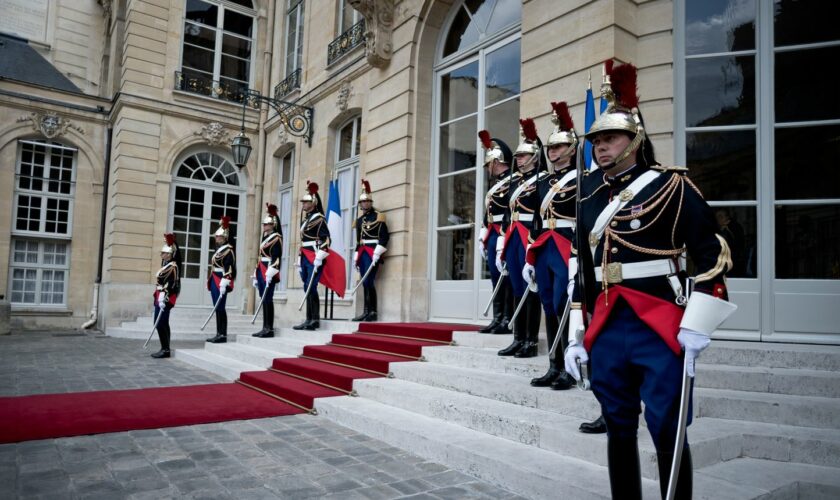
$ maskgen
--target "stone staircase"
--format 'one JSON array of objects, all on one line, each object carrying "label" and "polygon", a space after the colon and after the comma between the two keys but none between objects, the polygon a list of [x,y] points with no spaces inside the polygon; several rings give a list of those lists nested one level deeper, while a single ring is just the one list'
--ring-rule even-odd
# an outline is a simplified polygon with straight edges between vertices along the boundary
[{"label": "stone staircase", "polygon": [[[390,363],[391,378],[356,379],[352,386],[359,397],[329,397],[315,400],[319,416],[492,483],[529,498],[609,498],[605,436],[578,433],[579,422],[597,417],[600,409],[591,393],[533,388],[527,382],[545,371],[545,344],[540,357],[525,360],[497,357],[496,350],[508,344],[511,336],[484,335],[473,332],[453,332],[455,346],[423,347],[425,361]],[[840,347],[715,341],[702,356],[695,387],[695,420],[689,431],[695,470],[695,498],[740,499],[840,498]],[[323,321],[320,332],[301,332],[282,327],[274,339],[253,339],[249,317],[230,315],[230,344],[206,345],[204,350],[175,350],[176,358],[233,380],[243,371],[266,369],[274,358],[299,356],[305,345],[329,343],[333,333],[355,332],[356,323]],[[641,418],[640,449],[645,498],[659,498],[655,450]],[[147,337],[152,321],[142,318],[133,325],[123,325],[118,333],[128,335],[141,328]],[[179,326],[191,336],[206,316],[206,310],[197,325],[184,314],[183,323],[173,323],[173,334],[178,335]]]}]

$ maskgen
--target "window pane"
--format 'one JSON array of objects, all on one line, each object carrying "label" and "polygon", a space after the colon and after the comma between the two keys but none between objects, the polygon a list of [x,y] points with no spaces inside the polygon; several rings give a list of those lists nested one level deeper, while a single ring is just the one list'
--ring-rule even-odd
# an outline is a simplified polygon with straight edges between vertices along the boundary
[{"label": "window pane", "polygon": [[775,58],[775,117],[777,122],[835,119],[840,118],[840,102],[837,98],[837,81],[830,71],[814,71],[830,61],[840,61],[840,46],[819,49],[803,50],[776,53]]},{"label": "window pane", "polygon": [[788,128],[777,128],[775,132],[775,171],[776,199],[801,199],[840,198],[840,173],[837,162],[840,157],[840,125],[824,126]]},{"label": "window pane", "polygon": [[231,10],[226,10],[224,15],[223,28],[226,31],[244,36],[250,38],[252,35],[253,19],[250,17]]},{"label": "window pane", "polygon": [[458,230],[438,232],[436,280],[473,280],[473,258],[475,254],[473,250],[472,227]]},{"label": "window pane", "polygon": [[518,143],[519,126],[518,121],[515,117],[520,117],[520,99],[516,98],[486,109],[485,116],[485,127],[490,133],[492,137],[498,138],[505,142],[510,148],[515,149]]},{"label": "window pane", "polygon": [[227,77],[244,82],[249,80],[249,61],[229,56],[223,55],[221,58],[221,75]]},{"label": "window pane", "polygon": [[486,55],[485,63],[486,70],[485,81],[485,106],[511,97],[520,93],[520,41],[518,40]]},{"label": "window pane", "polygon": [[446,177],[439,179],[438,222],[439,227],[469,223],[474,221],[475,189],[476,180],[474,171],[462,174]]},{"label": "window pane", "polygon": [[690,178],[699,188],[707,200],[756,200],[756,131],[748,131],[716,132],[700,132],[686,133],[686,157]]},{"label": "window pane", "polygon": [[756,5],[754,0],[700,0],[696,1],[686,1],[686,55],[755,49],[755,31]]},{"label": "window pane", "polygon": [[445,57],[471,45],[477,42],[479,37],[479,32],[473,24],[469,16],[464,8],[460,8],[452,24],[444,45],[443,56]]},{"label": "window pane", "polygon": [[740,56],[738,57],[717,57],[686,60],[686,104],[687,126],[711,126],[755,123],[755,65],[754,56]]},{"label": "window pane", "polygon": [[341,161],[350,158],[353,152],[353,124],[352,122],[341,129],[339,137],[339,153],[338,160]]},{"label": "window pane", "polygon": [[727,273],[727,277],[734,278],[755,278],[757,274],[757,223],[755,207],[717,207],[712,207],[719,228],[719,232],[729,244],[733,265],[733,269]]},{"label": "window pane", "polygon": [[225,34],[222,41],[222,49],[223,53],[249,60],[251,52],[251,42],[247,40],[237,37]]},{"label": "window pane", "polygon": [[478,93],[478,62],[476,61],[443,76],[441,84],[441,121],[445,122],[470,113],[474,113],[477,109]]},{"label": "window pane", "polygon": [[776,46],[794,45],[835,40],[840,38],[837,27],[837,20],[840,16],[840,3],[833,1],[811,0],[776,0],[774,5],[775,15],[774,21],[775,41]]},{"label": "window pane", "polygon": [[519,0],[497,0],[491,19],[486,29],[486,33],[490,35],[500,30],[517,22],[521,19],[521,12],[522,2]]},{"label": "window pane", "polygon": [[840,279],[840,224],[840,205],[827,206],[777,206],[775,214],[776,218],[776,279]]},{"label": "window pane", "polygon": [[[183,60],[183,66],[211,74],[213,73],[214,57],[214,52],[209,50],[199,48],[188,45],[184,45]],[[201,78],[208,78],[208,75],[195,75]]]},{"label": "window pane", "polygon": [[188,22],[185,22],[184,31],[184,39],[185,43],[211,50],[215,50],[216,30]]},{"label": "window pane", "polygon": [[203,24],[216,27],[217,23],[218,7],[200,0],[187,0],[186,11],[185,15],[186,19],[202,23]]},{"label": "window pane", "polygon": [[477,117],[471,117],[440,127],[440,140],[439,173],[442,174],[475,167],[476,163],[477,131]]}]

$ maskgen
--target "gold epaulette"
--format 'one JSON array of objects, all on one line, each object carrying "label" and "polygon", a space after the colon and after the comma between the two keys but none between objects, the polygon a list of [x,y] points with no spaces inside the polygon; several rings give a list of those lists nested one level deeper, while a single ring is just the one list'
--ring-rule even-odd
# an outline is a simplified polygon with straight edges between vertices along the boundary
[{"label": "gold epaulette", "polygon": [[670,172],[668,171],[684,174],[688,172],[688,168],[680,166],[666,166],[656,165],[651,167],[651,169],[662,172]]},{"label": "gold epaulette", "polygon": [[352,223],[351,228],[354,229],[357,227],[357,219],[354,219]]},{"label": "gold epaulette", "polygon": [[379,222],[384,222],[386,221],[386,217],[384,213],[378,212],[377,211],[377,216],[376,221]]}]

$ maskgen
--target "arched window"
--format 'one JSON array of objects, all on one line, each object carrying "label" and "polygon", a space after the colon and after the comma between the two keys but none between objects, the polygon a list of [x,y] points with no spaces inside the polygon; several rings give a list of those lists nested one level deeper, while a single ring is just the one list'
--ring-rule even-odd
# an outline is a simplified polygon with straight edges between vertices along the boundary
[{"label": "arched window", "polygon": [[238,173],[231,163],[219,155],[211,153],[198,153],[185,159],[178,169],[176,176],[201,181],[209,181],[221,184],[227,184],[233,186],[238,186],[239,182]]},{"label": "arched window", "polygon": [[445,58],[451,55],[468,49],[511,26],[518,24],[521,18],[521,2],[508,0],[466,0],[458,7],[445,38],[442,57]]}]

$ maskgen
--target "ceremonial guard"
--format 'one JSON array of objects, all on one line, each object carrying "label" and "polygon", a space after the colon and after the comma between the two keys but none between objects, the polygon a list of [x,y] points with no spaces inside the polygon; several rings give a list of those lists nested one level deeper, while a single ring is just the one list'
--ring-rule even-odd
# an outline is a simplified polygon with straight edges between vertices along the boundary
[{"label": "ceremonial guard", "polygon": [[327,257],[330,244],[330,234],[323,211],[323,206],[318,191],[317,183],[307,181],[306,191],[300,200],[302,206],[301,229],[301,245],[298,263],[301,278],[304,285],[306,308],[306,320],[292,328],[298,330],[317,330],[320,325],[320,304],[317,286],[321,278],[324,261]]},{"label": "ceremonial guard", "polygon": [[214,235],[217,248],[211,260],[210,271],[207,282],[207,287],[210,292],[213,303],[217,329],[214,337],[206,339],[209,343],[227,343],[227,317],[225,309],[227,294],[233,290],[236,273],[235,255],[230,239],[230,218],[226,216],[221,216],[220,225]]},{"label": "ceremonial guard", "polygon": [[[629,64],[613,67],[611,60],[607,65],[601,97],[608,99],[608,109],[597,119],[586,136],[594,146],[593,156],[601,170],[584,177],[580,183],[576,246],[581,273],[576,276],[570,322],[570,345],[565,355],[566,369],[577,379],[581,378],[580,366],[591,365],[591,387],[601,405],[608,432],[608,464],[613,498],[642,498],[637,438],[638,417],[644,401],[646,423],[657,451],[661,491],[664,499],[676,451],[679,462],[675,498],[691,498],[692,485],[691,458],[687,439],[676,439],[691,419],[691,391],[683,400],[681,387],[685,376],[688,389],[694,374],[694,359],[708,346],[712,332],[736,309],[728,300],[724,275],[732,265],[728,245],[718,233],[714,216],[698,190],[687,177],[685,168],[659,166],[637,107],[636,68]],[[683,266],[685,251],[691,256],[697,275],[689,280]],[[688,411],[685,423],[679,417],[681,408]]]},{"label": "ceremonial guard", "polygon": [[283,238],[276,205],[266,203],[267,211],[262,220],[263,233],[259,251],[259,255],[253,278],[253,283],[258,292],[263,315],[263,325],[260,331],[251,335],[261,338],[269,338],[274,336],[274,307],[273,298],[275,286],[279,281],[279,275],[281,263]]},{"label": "ceremonial guard", "polygon": [[[566,102],[552,102],[552,121],[555,127],[544,146],[550,167],[549,176],[546,181],[539,183],[539,216],[535,217],[530,235],[532,242],[528,248],[522,274],[526,282],[536,281],[546,320],[546,334],[549,347],[549,368],[545,375],[531,380],[532,386],[548,386],[556,390],[565,390],[574,386],[574,380],[564,369],[563,354],[567,346],[563,335],[556,339],[560,326],[560,322],[568,307],[570,278],[576,269],[576,258],[571,257],[575,213],[576,185],[576,171],[572,165],[578,141]],[[560,344],[552,351],[556,340]]]},{"label": "ceremonial guard", "polygon": [[165,233],[165,243],[161,249],[162,266],[156,274],[156,286],[154,294],[154,320],[159,338],[161,347],[159,351],[150,355],[154,358],[167,358],[171,357],[170,344],[171,332],[169,324],[170,311],[175,305],[180,288],[180,268],[182,260],[180,251],[175,241],[175,235],[171,233]]},{"label": "ceremonial guard", "polygon": [[538,347],[538,335],[542,312],[539,297],[536,292],[536,283],[524,281],[522,272],[526,263],[525,258],[535,217],[537,217],[540,203],[538,184],[546,181],[548,176],[543,167],[542,143],[538,137],[535,125],[531,118],[520,120],[523,139],[516,149],[514,156],[521,177],[511,185],[511,192],[509,204],[510,216],[503,224],[505,235],[497,245],[497,267],[500,272],[506,268],[510,274],[514,300],[518,307],[514,312],[514,340],[511,345],[497,352],[501,356],[511,356],[525,358],[537,356]]},{"label": "ceremonial guard", "polygon": [[381,257],[386,252],[389,239],[389,233],[385,217],[386,216],[373,208],[373,200],[370,186],[367,180],[362,180],[361,192],[358,200],[362,213],[353,223],[356,232],[355,265],[363,279],[364,299],[364,306],[362,314],[353,318],[352,321],[378,321],[377,295],[375,284],[375,280]]},{"label": "ceremonial guard", "polygon": [[486,260],[494,292],[492,299],[493,319],[490,324],[478,331],[482,333],[503,334],[511,333],[509,322],[513,312],[513,295],[508,271],[497,267],[494,260],[489,260],[488,255],[495,256],[499,240],[504,241],[502,228],[505,220],[510,214],[509,201],[512,183],[517,182],[521,175],[517,173],[511,173],[512,152],[505,142],[497,138],[491,138],[489,131],[483,130],[479,132],[479,137],[485,150],[484,165],[488,170],[488,176],[492,184],[484,199],[484,211],[478,246],[481,258]]}]

